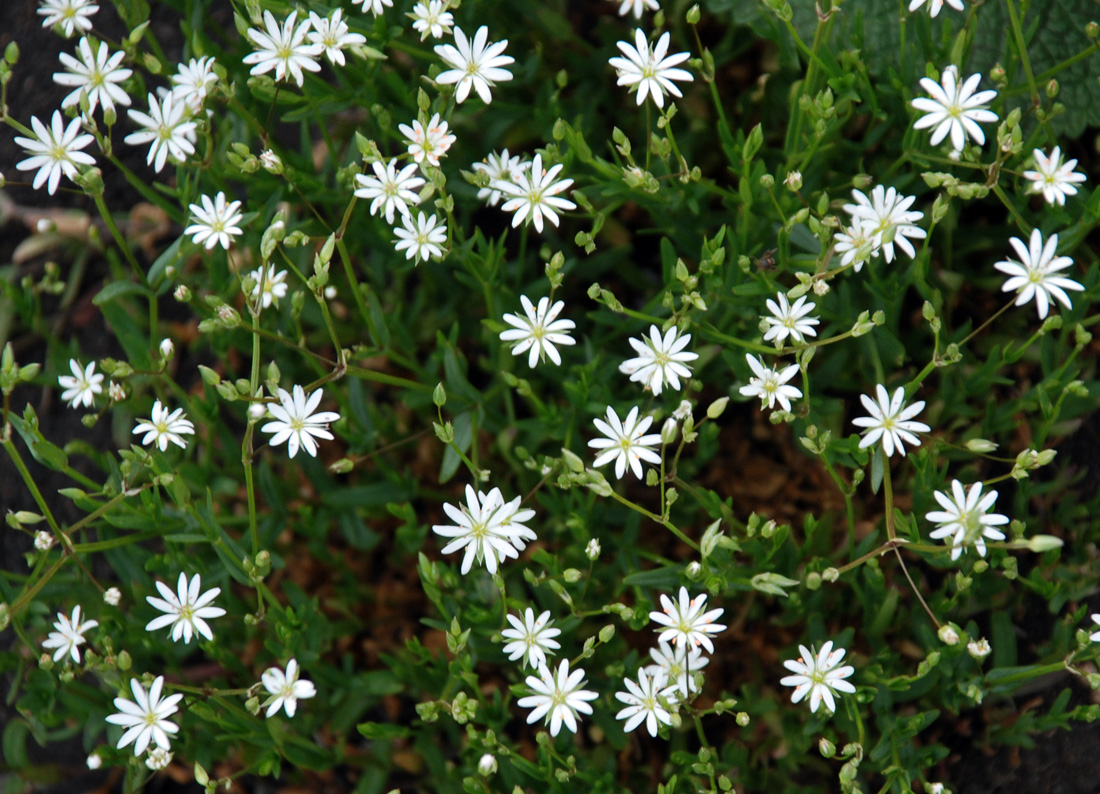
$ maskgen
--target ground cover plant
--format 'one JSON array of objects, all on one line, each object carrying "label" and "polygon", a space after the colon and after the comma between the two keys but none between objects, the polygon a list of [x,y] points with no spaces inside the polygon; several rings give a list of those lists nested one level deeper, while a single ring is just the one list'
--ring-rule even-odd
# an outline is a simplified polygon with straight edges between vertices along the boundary
[{"label": "ground cover plant", "polygon": [[1001,748],[1025,749],[1100,717],[1097,461],[1095,444],[1098,257],[1090,234],[1100,219],[1093,138],[1100,123],[1100,27],[1087,0],[763,0],[566,2],[395,0],[295,4],[273,0],[41,0],[23,9],[62,50],[43,74],[41,53],[10,35],[0,68],[0,109],[12,155],[1,163],[0,391],[5,558],[0,583],[4,791],[21,792],[93,769],[125,792],[173,780],[212,792],[273,785],[342,791],[974,791],[972,759]]}]

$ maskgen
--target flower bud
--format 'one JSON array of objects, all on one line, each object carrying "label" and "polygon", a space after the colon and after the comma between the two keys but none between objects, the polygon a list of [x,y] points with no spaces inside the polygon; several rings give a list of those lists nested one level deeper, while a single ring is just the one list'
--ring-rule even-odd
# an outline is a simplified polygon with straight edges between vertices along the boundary
[{"label": "flower bud", "polygon": [[283,164],[280,158],[271,149],[267,149],[260,154],[259,159],[261,164],[264,169],[271,173],[278,175],[282,174],[284,170]]},{"label": "flower bud", "polygon": [[173,293],[174,298],[179,302],[184,303],[190,301],[192,294],[190,289],[185,285],[182,284],[177,286]]},{"label": "flower bud", "polygon": [[686,574],[691,581],[696,581],[702,576],[702,565],[697,561],[691,561],[686,568]]},{"label": "flower bud", "polygon": [[775,185],[775,178],[771,174],[765,173],[760,177],[760,186],[766,189],[770,189]]},{"label": "flower bud", "polygon": [[945,624],[938,630],[938,635],[941,641],[947,645],[951,646],[956,645],[959,641],[959,634],[951,624]]},{"label": "flower bud", "polygon": [[110,587],[104,593],[103,598],[104,602],[111,606],[116,606],[120,603],[121,595],[119,588],[115,587]]},{"label": "flower bud", "polygon": [[1031,537],[1027,542],[1027,547],[1031,552],[1040,553],[1061,548],[1064,544],[1062,539],[1054,536],[1041,534]]},{"label": "flower bud", "polygon": [[660,435],[662,444],[667,445],[674,442],[677,434],[678,426],[676,419],[670,417],[665,422],[662,427]]},{"label": "flower bud", "polygon": [[801,189],[803,183],[802,176],[800,171],[795,170],[788,173],[784,180],[784,184],[789,191],[796,192]]},{"label": "flower bud", "polygon": [[102,765],[102,759],[97,752],[89,755],[86,761],[87,766],[89,770],[98,770]]},{"label": "flower bud", "polygon": [[830,291],[830,287],[826,280],[816,280],[813,285],[813,292],[820,297],[825,295]]},{"label": "flower bud", "polygon": [[965,445],[968,450],[977,453],[989,453],[994,451],[998,448],[997,444],[989,440],[981,438],[975,438],[967,441]]},{"label": "flower bud", "polygon": [[47,551],[54,544],[55,540],[52,534],[46,531],[40,531],[35,535],[34,546],[40,551]]},{"label": "flower bud", "polygon": [[735,721],[739,726],[744,727],[748,726],[750,722],[750,715],[745,712],[738,712],[735,717]]},{"label": "flower bud", "polygon": [[1087,36],[1091,39],[1096,39],[1100,34],[1100,24],[1094,21],[1090,21],[1086,26],[1085,31]]},{"label": "flower bud", "polygon": [[586,555],[590,561],[595,561],[599,558],[601,551],[601,547],[599,541],[593,537],[588,543],[585,550]]},{"label": "flower bud", "polygon": [[491,754],[485,753],[480,759],[478,763],[478,772],[484,777],[488,777],[498,771],[498,763],[495,757]]},{"label": "flower bud", "polygon": [[682,400],[679,406],[672,414],[673,418],[681,421],[692,415],[692,406],[689,400]]},{"label": "flower bud", "polygon": [[267,408],[265,404],[261,403],[252,403],[248,408],[248,416],[251,422],[255,422],[261,420],[267,414]]},{"label": "flower bud", "polygon": [[148,768],[152,770],[157,771],[165,769],[171,762],[173,754],[167,750],[158,746],[150,750],[145,763]]},{"label": "flower bud", "polygon": [[563,578],[568,583],[574,583],[580,580],[582,573],[578,569],[572,568],[568,568],[563,571]]},{"label": "flower bud", "polygon": [[170,360],[174,354],[174,344],[170,338],[164,338],[158,347],[163,360]]},{"label": "flower bud", "polygon": [[698,24],[701,18],[701,12],[699,4],[696,3],[690,7],[686,15],[686,20],[689,24],[694,25]]},{"label": "flower bud", "polygon": [[819,741],[819,753],[825,758],[831,758],[835,756],[836,750],[835,744],[824,736]]},{"label": "flower bud", "polygon": [[709,405],[706,412],[708,419],[714,420],[720,417],[725,410],[729,401],[729,397],[723,397],[716,400]]}]

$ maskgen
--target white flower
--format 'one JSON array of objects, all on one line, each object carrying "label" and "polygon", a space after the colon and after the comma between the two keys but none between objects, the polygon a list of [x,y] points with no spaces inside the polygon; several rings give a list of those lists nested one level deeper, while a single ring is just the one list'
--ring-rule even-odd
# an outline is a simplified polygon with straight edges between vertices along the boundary
[{"label": "white flower", "polygon": [[502,205],[503,212],[516,212],[511,226],[516,227],[526,219],[533,222],[537,231],[541,233],[543,229],[543,213],[556,227],[560,224],[555,210],[576,209],[575,203],[558,195],[573,185],[573,178],[554,181],[563,168],[563,164],[557,164],[544,172],[541,154],[536,154],[531,167],[513,175],[513,182],[497,181],[492,185],[502,193],[513,196]]},{"label": "white flower", "polygon": [[575,327],[575,322],[567,319],[557,319],[564,306],[564,302],[560,300],[551,305],[549,297],[542,297],[536,308],[526,295],[521,295],[520,299],[525,315],[511,314],[503,314],[503,320],[513,327],[500,333],[500,340],[507,342],[513,342],[512,355],[519,355],[530,349],[528,360],[529,367],[533,368],[546,356],[556,365],[561,365],[561,357],[554,345],[574,345],[575,341],[569,334]]},{"label": "white flower", "polygon": [[174,342],[169,338],[164,338],[159,345],[159,350],[162,359],[167,360],[171,359],[175,351]]},{"label": "white flower", "polygon": [[90,754],[86,760],[87,766],[90,770],[98,770],[102,765],[102,758],[98,753]]},{"label": "white flower", "polygon": [[334,438],[327,428],[328,424],[341,419],[337,412],[315,412],[323,398],[323,389],[316,389],[307,399],[303,388],[299,385],[293,385],[293,395],[282,388],[278,388],[279,405],[269,404],[268,409],[274,420],[262,426],[261,432],[276,434],[269,440],[272,447],[288,441],[288,456],[294,459],[301,445],[311,457],[316,457],[317,445],[315,438],[330,440]]},{"label": "white flower", "polygon": [[172,93],[175,98],[185,103],[195,112],[201,109],[208,94],[209,89],[218,82],[218,77],[213,68],[215,62],[213,57],[204,56],[198,59],[192,58],[187,64],[179,63],[178,68],[178,73],[172,77]]},{"label": "white flower", "polygon": [[621,423],[614,407],[608,406],[606,413],[607,421],[598,418],[593,421],[596,429],[607,437],[589,440],[588,446],[594,449],[603,450],[594,461],[593,466],[598,468],[614,459],[616,478],[621,479],[624,475],[628,464],[638,480],[643,478],[641,460],[657,465],[661,463],[660,455],[648,448],[662,443],[659,434],[644,435],[652,423],[652,417],[647,416],[638,421],[639,407],[633,407]]},{"label": "white flower", "polygon": [[132,145],[151,144],[147,159],[147,164],[154,164],[155,171],[161,171],[170,154],[174,160],[182,161],[195,152],[193,138],[196,122],[184,119],[190,112],[186,102],[174,100],[172,94],[168,93],[164,97],[162,102],[158,102],[152,93],[148,95],[149,113],[147,114],[132,109],[127,112],[131,119],[147,129],[126,135],[124,141]]},{"label": "white flower", "polygon": [[806,296],[800,296],[792,306],[784,292],[778,292],[777,297],[778,302],[768,299],[765,304],[773,316],[761,318],[769,327],[764,336],[764,341],[774,341],[779,344],[789,337],[796,343],[805,343],[805,336],[816,336],[815,325],[819,324],[818,318],[806,316],[815,308],[816,304],[807,302]]},{"label": "white flower", "polygon": [[601,545],[598,539],[592,537],[586,545],[585,553],[590,561],[594,561],[598,559],[601,553]]},{"label": "white flower", "polygon": [[631,382],[640,382],[656,396],[660,395],[666,382],[675,390],[681,389],[680,378],[690,379],[692,373],[686,365],[698,358],[698,354],[683,350],[691,341],[691,334],[680,335],[676,326],[670,327],[663,337],[657,325],[651,325],[649,336],[640,339],[630,338],[629,342],[638,355],[622,363],[619,368],[620,372],[630,375]]},{"label": "white flower", "polygon": [[686,400],[682,400],[678,407],[672,414],[673,418],[679,421],[683,421],[692,415],[692,405],[690,401]]},{"label": "white flower", "polygon": [[855,218],[851,226],[834,235],[834,248],[837,253],[843,255],[841,261],[842,266],[853,265],[854,272],[859,272],[865,263],[873,256],[878,256],[881,245],[881,236],[874,234],[875,223],[861,218]]},{"label": "white flower", "polygon": [[84,369],[77,359],[70,359],[69,363],[72,376],[64,375],[58,376],[58,383],[65,390],[61,396],[62,401],[69,402],[71,408],[77,408],[81,403],[87,408],[92,406],[95,396],[104,392],[101,384],[105,378],[103,374],[95,372],[96,364],[93,360]]},{"label": "white flower", "polygon": [[282,174],[284,169],[283,164],[280,157],[270,149],[266,149],[258,156],[262,167],[270,173],[277,174]]},{"label": "white flower", "polygon": [[201,195],[201,204],[190,204],[189,208],[194,217],[195,222],[184,230],[184,234],[193,236],[194,244],[204,244],[205,250],[211,250],[217,243],[228,251],[233,237],[242,234],[242,229],[237,225],[244,216],[238,212],[241,205],[239,200],[227,202],[224,192],[219,191],[212,202],[210,196]]},{"label": "white flower", "polygon": [[184,695],[178,693],[161,699],[164,682],[164,676],[158,676],[147,693],[136,677],[130,683],[134,701],[121,697],[115,697],[114,704],[119,713],[106,716],[106,722],[127,728],[116,745],[118,750],[134,742],[135,757],[143,754],[151,742],[166,750],[170,750],[171,745],[167,734],[177,734],[178,726],[167,719],[178,710],[177,705]]},{"label": "white flower", "polygon": [[1042,192],[1047,203],[1064,205],[1068,196],[1076,195],[1078,191],[1074,184],[1086,181],[1086,176],[1073,170],[1078,161],[1074,159],[1061,163],[1062,154],[1059,146],[1055,146],[1049,158],[1039,149],[1034,149],[1033,154],[1036,170],[1028,170],[1023,173],[1024,178],[1032,181],[1031,192]]},{"label": "white flower", "polygon": [[[1089,636],[1090,641],[1096,642],[1100,642],[1100,631],[1096,631]],[[1100,613],[1090,615],[1091,620],[1096,624],[1100,624]]]},{"label": "white flower", "polygon": [[265,31],[248,28],[247,37],[257,50],[243,58],[243,64],[255,64],[251,70],[252,75],[263,74],[275,69],[275,81],[292,78],[300,88],[304,84],[303,69],[313,72],[320,71],[320,66],[315,59],[321,56],[325,45],[305,42],[311,26],[310,20],[306,19],[296,26],[297,14],[296,9],[286,18],[281,29],[270,11],[264,11]]},{"label": "white flower", "polygon": [[499,562],[509,558],[518,558],[518,551],[525,548],[525,541],[537,539],[535,533],[522,523],[534,517],[535,511],[528,509],[520,510],[520,496],[505,504],[500,489],[494,488],[487,494],[477,491],[468,484],[465,490],[467,504],[459,508],[447,503],[442,506],[454,525],[433,525],[433,531],[440,536],[453,539],[441,550],[444,555],[466,548],[461,570],[463,575],[469,572],[475,560],[484,563],[490,574],[496,573]]},{"label": "white flower", "polygon": [[400,124],[398,129],[406,138],[408,145],[408,152],[417,164],[422,164],[425,160],[431,165],[439,167],[439,158],[444,155],[457,138],[454,134],[448,134],[448,123],[440,120],[439,113],[434,113],[426,127],[417,119],[413,121],[412,126]]},{"label": "white flower", "polygon": [[584,685],[584,669],[578,669],[570,673],[568,659],[562,659],[554,675],[543,662],[539,667],[539,675],[526,677],[526,685],[536,693],[519,700],[517,705],[522,708],[534,708],[526,723],[531,724],[547,715],[549,723],[551,736],[557,736],[563,723],[574,734],[577,730],[577,713],[592,714],[592,708],[588,702],[598,698],[598,693],[579,688]]},{"label": "white flower", "polygon": [[615,718],[627,720],[623,727],[625,732],[633,731],[644,721],[651,736],[657,736],[658,724],[671,725],[671,716],[668,710],[668,698],[677,691],[675,686],[667,686],[668,681],[666,673],[662,670],[658,670],[650,677],[644,668],[638,672],[638,683],[629,678],[623,679],[628,692],[619,691],[615,695],[616,699],[628,705],[617,713]]},{"label": "white flower", "polygon": [[612,57],[608,63],[617,70],[618,78],[617,85],[627,85],[637,92],[637,104],[641,105],[649,94],[658,108],[663,108],[665,94],[669,93],[676,97],[682,97],[682,93],[672,81],[693,81],[693,76],[686,70],[674,67],[690,58],[690,53],[684,52],[666,56],[670,42],[670,33],[666,31],[660,38],[655,46],[651,49],[643,29],[635,30],[635,45],[625,41],[617,41],[617,47],[625,57]]},{"label": "white flower", "polygon": [[934,128],[930,143],[936,147],[949,133],[954,151],[961,151],[968,136],[979,145],[984,145],[985,137],[978,123],[995,123],[999,117],[984,106],[998,96],[995,90],[976,91],[981,79],[981,73],[972,75],[962,84],[958,84],[958,69],[950,65],[942,72],[940,84],[927,77],[921,79],[920,84],[932,98],[918,97],[910,102],[914,108],[926,114],[915,122],[914,129]]},{"label": "white flower", "polygon": [[379,208],[383,209],[387,223],[393,224],[395,208],[403,215],[409,215],[408,204],[416,205],[420,204],[420,198],[415,189],[424,185],[426,180],[416,175],[418,165],[412,162],[397,172],[397,161],[394,157],[385,167],[380,160],[371,163],[375,176],[356,174],[355,179],[359,187],[353,192],[356,197],[366,199],[373,199],[370,208],[370,215],[376,215]]},{"label": "white flower", "polygon": [[828,640],[822,647],[819,653],[815,656],[812,650],[800,645],[799,650],[801,655],[798,660],[787,660],[783,663],[786,668],[797,674],[785,677],[779,682],[785,686],[794,686],[795,690],[792,696],[792,703],[798,703],[809,693],[811,712],[816,713],[823,699],[830,712],[835,712],[834,692],[854,693],[855,689],[852,684],[844,680],[853,674],[854,668],[850,666],[837,667],[846,653],[845,649],[832,650],[833,642]]},{"label": "white flower", "polygon": [[366,39],[363,35],[351,32],[347,24],[342,18],[342,9],[337,8],[328,19],[310,11],[309,18],[313,29],[308,34],[309,40],[323,48],[323,52],[332,64],[342,66],[346,63],[342,48],[362,45],[366,43]]},{"label": "white flower", "polygon": [[152,770],[157,771],[165,769],[171,762],[173,755],[172,753],[160,747],[156,747],[150,751],[145,763],[147,767]]},{"label": "white flower", "polygon": [[265,717],[270,718],[283,708],[288,717],[293,717],[296,712],[298,699],[309,699],[316,695],[315,685],[309,680],[299,680],[300,673],[296,659],[292,659],[287,663],[285,673],[277,667],[268,668],[261,676],[262,684],[271,696],[261,705],[268,707]]},{"label": "white flower", "polygon": [[514,58],[503,54],[508,40],[488,44],[488,28],[483,25],[476,31],[472,42],[458,26],[454,30],[454,44],[435,45],[434,50],[451,68],[439,74],[435,81],[440,84],[457,84],[455,99],[460,105],[468,96],[472,87],[486,104],[491,103],[492,97],[490,89],[498,82],[513,80],[513,75],[503,67],[514,63]]},{"label": "white flower", "polygon": [[428,0],[428,2],[418,2],[414,7],[412,13],[407,15],[413,19],[413,28],[421,33],[421,41],[425,40],[429,34],[434,38],[441,38],[449,32],[454,23],[452,14],[448,11],[443,11],[443,0]]},{"label": "white flower", "polygon": [[478,190],[477,198],[486,201],[489,206],[496,206],[502,195],[501,190],[494,184],[501,181],[510,183],[514,182],[515,175],[530,167],[531,163],[522,161],[520,155],[510,156],[507,147],[499,155],[494,152],[488,155],[485,162],[474,163],[472,167],[475,172],[483,171],[489,176],[489,186]]},{"label": "white flower", "polygon": [[932,495],[944,510],[926,513],[925,518],[940,525],[929,536],[934,539],[952,538],[951,560],[956,560],[968,546],[974,545],[980,556],[985,557],[986,549],[983,537],[993,540],[1005,540],[1004,533],[992,527],[1008,524],[1010,519],[1003,515],[989,512],[998,498],[998,492],[993,489],[982,495],[982,482],[974,483],[967,492],[960,481],[952,480],[952,496],[938,490]]},{"label": "white flower", "polygon": [[45,17],[41,25],[47,29],[59,23],[66,38],[72,37],[76,31],[86,32],[92,30],[92,23],[89,17],[98,12],[99,6],[91,3],[90,0],[41,0],[37,13]]},{"label": "white flower", "polygon": [[652,611],[649,616],[651,620],[665,627],[656,629],[659,633],[658,641],[668,640],[677,645],[692,646],[702,646],[713,654],[714,650],[710,637],[726,629],[725,625],[713,623],[724,613],[723,607],[704,612],[708,595],[702,594],[693,598],[688,595],[687,587],[680,588],[678,601],[674,602],[665,594],[659,595],[663,611]]},{"label": "white flower", "polygon": [[[902,197],[892,186],[888,190],[879,184],[874,189],[870,200],[862,191],[853,189],[852,193],[857,203],[844,205],[844,209],[856,220],[866,221],[872,235],[876,237],[875,250],[883,250],[887,264],[894,259],[894,242],[913,259],[917,253],[908,238],[925,239],[928,233],[913,224],[923,218],[923,212],[908,210],[915,200],[915,196]],[[884,241],[891,229],[895,232],[889,243]]]},{"label": "white flower", "polygon": [[55,538],[49,531],[40,531],[35,534],[34,544],[35,548],[40,551],[47,551],[55,544]]},{"label": "white flower", "polygon": [[536,668],[547,663],[547,653],[560,649],[559,643],[553,639],[561,634],[561,630],[553,627],[549,611],[544,611],[536,619],[533,608],[527,607],[522,619],[509,613],[507,618],[512,627],[501,631],[501,636],[512,641],[503,647],[503,651],[509,655],[509,660],[514,661],[522,658],[522,666],[530,665]]},{"label": "white flower", "polygon": [[871,416],[851,420],[857,426],[866,428],[858,448],[866,448],[881,440],[886,457],[893,456],[895,448],[904,456],[906,452],[903,441],[917,447],[921,442],[913,433],[930,431],[930,427],[923,423],[911,420],[924,408],[925,401],[918,401],[907,407],[904,406],[905,392],[904,387],[898,387],[891,398],[884,386],[880,384],[876,386],[877,402],[867,395],[861,395],[861,401]]},{"label": "white flower", "polygon": [[23,171],[37,169],[32,186],[37,189],[47,182],[47,192],[53,195],[57,189],[62,173],[73,181],[78,173],[77,165],[94,165],[95,161],[91,155],[80,151],[94,141],[94,136],[81,133],[81,121],[79,117],[71,119],[66,127],[60,112],[55,109],[49,129],[37,117],[31,116],[31,123],[36,139],[15,136],[14,141],[26,150],[29,157],[16,165],[17,170]]},{"label": "white flower", "polygon": [[121,593],[118,587],[111,587],[104,592],[103,599],[106,604],[113,606],[118,606],[121,598]]},{"label": "white flower", "polygon": [[147,603],[166,614],[156,617],[146,625],[146,631],[152,632],[168,626],[172,626],[171,638],[177,642],[183,637],[185,644],[189,644],[194,633],[208,640],[214,640],[209,625],[204,621],[226,615],[225,609],[209,605],[222,591],[217,587],[201,594],[201,577],[198,573],[188,582],[187,574],[181,572],[177,585],[177,593],[173,593],[166,584],[158,580],[155,584],[163,599],[152,596],[146,596]]},{"label": "white flower", "polygon": [[981,661],[991,653],[991,646],[987,639],[981,637],[979,640],[969,642],[966,647],[969,654],[978,661]]},{"label": "white flower", "polygon": [[703,655],[703,649],[697,646],[678,643],[672,645],[664,640],[660,640],[657,648],[652,648],[649,653],[654,662],[645,668],[651,676],[659,671],[664,673],[681,701],[687,698],[693,693],[699,691],[693,675],[709,664],[710,659]]},{"label": "white flower", "polygon": [[147,446],[155,442],[157,446],[162,452],[167,450],[169,441],[185,449],[188,443],[181,436],[195,433],[194,425],[185,417],[182,407],[170,413],[158,399],[153,406],[150,419],[141,421],[134,427],[133,434],[147,433],[140,443]]},{"label": "white flower", "polygon": [[362,4],[364,14],[369,10],[376,16],[382,15],[384,7],[393,7],[393,0],[352,0],[352,5]]},{"label": "white flower", "polygon": [[414,223],[411,213],[402,215],[401,220],[402,226],[393,229],[399,239],[395,243],[395,249],[398,253],[405,249],[407,260],[415,259],[417,263],[432,256],[443,258],[447,240],[447,228],[445,224],[440,223],[436,214],[427,217],[420,210]]},{"label": "white flower", "polygon": [[[930,17],[935,18],[940,12],[944,4],[945,0],[931,0],[930,5]],[[959,12],[964,10],[963,0],[946,0],[947,4]],[[911,0],[908,10],[911,12],[923,6],[928,0]]]},{"label": "white flower", "polygon": [[1068,308],[1072,308],[1072,303],[1065,290],[1084,290],[1083,286],[1074,280],[1054,274],[1073,265],[1073,260],[1066,256],[1056,256],[1058,234],[1051,235],[1044,246],[1041,232],[1037,228],[1032,230],[1027,247],[1019,238],[1012,237],[1009,241],[1020,258],[1019,262],[1011,259],[994,263],[996,269],[1010,276],[1001,288],[1006,292],[1015,290],[1019,293],[1014,305],[1023,305],[1034,298],[1039,318],[1046,319],[1051,303],[1050,298],[1054,298]]},{"label": "white flower", "polygon": [[802,392],[796,387],[786,384],[800,370],[798,363],[787,366],[781,371],[765,366],[762,360],[751,354],[746,354],[746,358],[755,375],[750,379],[749,384],[740,388],[740,394],[751,397],[760,397],[763,407],[765,403],[769,409],[774,408],[775,401],[779,402],[784,411],[791,412],[791,399],[802,398]]},{"label": "white flower", "polygon": [[108,394],[111,401],[116,402],[120,402],[126,398],[126,391],[124,386],[117,382],[112,381],[108,388]]},{"label": "white flower", "polygon": [[278,300],[285,297],[288,289],[287,278],[287,271],[276,271],[274,265],[268,265],[265,279],[263,269],[259,268],[248,275],[255,283],[250,296],[253,300],[261,295],[261,283],[262,285],[262,308],[268,308],[273,304],[278,306]]},{"label": "white flower", "polygon": [[618,12],[619,16],[625,16],[629,13],[633,13],[635,19],[640,19],[645,8],[654,11],[659,10],[658,0],[621,0]]},{"label": "white flower", "polygon": [[131,77],[132,69],[119,67],[126,54],[122,51],[111,54],[107,43],[102,41],[94,54],[87,37],[82,37],[78,43],[79,60],[66,53],[59,53],[59,59],[68,71],[53,74],[54,83],[75,89],[63,99],[61,107],[79,106],[82,95],[87,97],[89,114],[93,114],[100,102],[105,110],[114,110],[116,104],[127,106],[131,104],[130,96],[117,84]]},{"label": "white flower", "polygon": [[[480,757],[478,764],[478,771],[483,777],[487,777],[495,773],[498,769],[498,762],[493,754],[485,753]],[[438,0],[433,1],[438,3]]]},{"label": "white flower", "polygon": [[56,631],[50,633],[47,639],[42,643],[43,648],[56,649],[53,656],[53,662],[59,662],[67,655],[71,656],[73,662],[80,664],[80,653],[79,646],[87,642],[84,633],[99,625],[97,621],[91,620],[81,623],[81,605],[76,605],[73,609],[71,618],[61,613],[57,614],[58,620],[53,625]]}]

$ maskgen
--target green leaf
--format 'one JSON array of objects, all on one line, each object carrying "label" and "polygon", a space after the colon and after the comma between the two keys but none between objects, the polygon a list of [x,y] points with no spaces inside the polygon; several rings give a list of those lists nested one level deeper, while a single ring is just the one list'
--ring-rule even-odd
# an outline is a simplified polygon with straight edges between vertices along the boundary
[{"label": "green leaf", "polygon": [[102,306],[120,296],[137,293],[147,296],[152,295],[147,287],[136,282],[130,281],[117,281],[109,284],[97,293],[94,297],[92,303],[97,306]]},{"label": "green leaf", "polygon": [[358,724],[357,729],[361,735],[368,739],[390,739],[405,738],[411,735],[410,729],[404,726],[393,724],[385,724],[372,722]]}]

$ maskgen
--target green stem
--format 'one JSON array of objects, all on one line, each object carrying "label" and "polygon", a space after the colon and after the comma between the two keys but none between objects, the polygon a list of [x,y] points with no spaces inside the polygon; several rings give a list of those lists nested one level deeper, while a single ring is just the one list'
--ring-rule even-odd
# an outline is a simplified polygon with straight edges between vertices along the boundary
[{"label": "green stem", "polygon": [[[145,275],[111,215],[101,194],[93,197],[97,208],[113,238],[127,260],[139,282],[144,282]],[[155,329],[151,328],[149,333],[154,333]]]},{"label": "green stem", "polygon": [[1006,0],[1005,4],[1007,8],[1019,58],[1024,69],[1033,104],[1037,109],[1041,104],[1041,100],[1030,62],[1016,5],[1016,0]]}]

